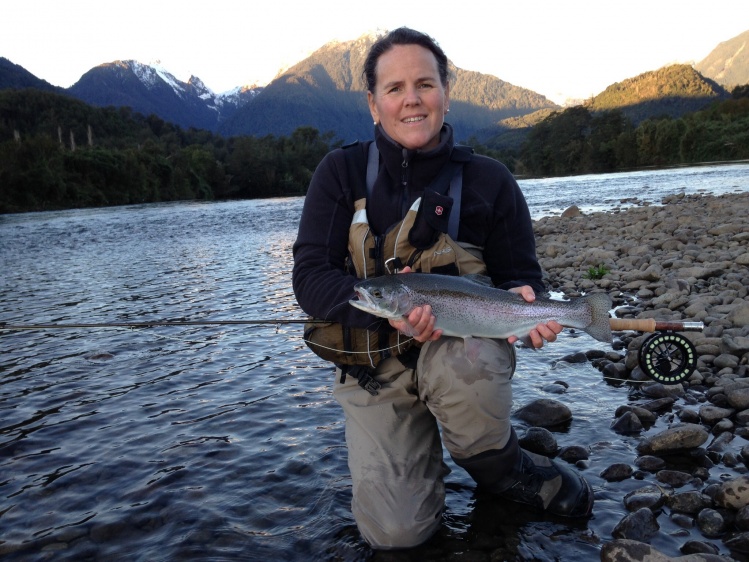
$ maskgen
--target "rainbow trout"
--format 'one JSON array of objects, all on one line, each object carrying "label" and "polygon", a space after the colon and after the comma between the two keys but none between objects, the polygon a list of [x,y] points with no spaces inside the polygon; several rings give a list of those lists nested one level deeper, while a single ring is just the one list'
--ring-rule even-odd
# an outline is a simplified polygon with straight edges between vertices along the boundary
[{"label": "rainbow trout", "polygon": [[596,293],[568,301],[562,301],[540,298],[531,303],[526,302],[520,295],[479,282],[472,278],[432,274],[406,273],[372,278],[361,281],[354,287],[358,300],[348,301],[353,306],[379,317],[398,319],[408,314],[413,308],[429,304],[436,319],[435,329],[441,329],[444,335],[464,338],[477,337],[504,339],[514,335],[527,344],[531,343],[528,335],[536,325],[553,320],[566,327],[581,329],[599,341],[612,342],[609,312],[612,306],[611,298],[606,293]]}]

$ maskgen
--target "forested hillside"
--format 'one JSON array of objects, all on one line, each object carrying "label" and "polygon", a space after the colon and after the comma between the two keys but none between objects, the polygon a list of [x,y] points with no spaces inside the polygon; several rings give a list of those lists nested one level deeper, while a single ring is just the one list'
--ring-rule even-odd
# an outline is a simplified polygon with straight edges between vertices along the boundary
[{"label": "forested hillside", "polygon": [[730,98],[729,94],[720,85],[706,78],[689,65],[670,65],[654,71],[648,72],[612,85],[584,105],[592,112],[619,109],[636,124],[645,119],[654,116],[680,117],[686,113],[697,111],[707,106],[710,102]]},{"label": "forested hillside", "polygon": [[203,130],[184,130],[153,115],[145,117],[126,108],[95,108],[66,96],[31,89],[0,91],[0,213],[196,199],[251,198],[303,193],[317,164],[330,147],[330,139],[321,136],[316,129],[300,128],[288,137],[267,136],[262,138],[242,137],[226,139]]},{"label": "forested hillside", "polygon": [[579,106],[553,113],[530,129],[521,150],[516,155],[516,173],[537,176],[554,176],[615,171],[634,168],[732,160],[749,159],[749,86],[735,87],[731,99],[715,102],[705,109],[674,118],[666,117],[645,119],[636,125],[621,109],[593,112],[586,106]]},{"label": "forested hillside", "polygon": [[[33,89],[0,91],[0,213],[197,199],[254,198],[303,194],[319,161],[335,144],[332,138],[311,127],[300,127],[287,136],[239,136],[227,138],[206,131],[180,128],[153,115],[146,117],[125,108],[95,108],[63,95]],[[476,151],[501,159],[517,174],[531,176],[554,176],[714,161],[749,159],[749,86],[735,87],[731,99],[713,102],[708,108],[678,117],[648,118],[636,124],[620,110],[596,111],[580,106],[511,121],[516,125],[534,125],[525,129],[515,129],[486,144],[470,140]],[[518,135],[509,145],[508,134]]]}]

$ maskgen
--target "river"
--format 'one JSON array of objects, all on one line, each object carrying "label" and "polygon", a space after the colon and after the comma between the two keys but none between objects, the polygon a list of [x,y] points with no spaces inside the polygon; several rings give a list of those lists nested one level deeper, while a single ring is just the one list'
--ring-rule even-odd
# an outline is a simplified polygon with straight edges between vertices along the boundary
[{"label": "river", "polygon": [[[349,510],[351,483],[347,468],[342,412],[331,396],[332,369],[303,345],[300,324],[0,331],[0,557],[11,560],[367,560],[373,554],[359,536]],[[251,201],[160,204],[0,216],[0,322],[14,324],[281,319],[301,318],[290,285],[291,254],[302,198]],[[590,364],[551,366],[568,353],[601,346],[592,339],[568,333],[539,352],[520,349],[514,387],[516,407],[545,395],[541,387],[559,378],[571,384],[563,399],[575,416],[569,429],[555,434],[559,445],[582,444],[597,452],[584,472],[596,491],[595,516],[580,524],[522,515],[476,497],[471,479],[451,463],[445,521],[438,541],[413,553],[413,560],[444,559],[460,548],[476,549],[477,537],[504,544],[509,559],[597,559],[601,544],[611,539],[611,530],[625,513],[620,499],[598,475],[612,462],[629,462],[636,441],[611,432],[612,409],[626,401],[627,387],[609,385]],[[655,171],[520,181],[534,218],[557,213],[575,203],[585,211],[610,209],[635,204],[658,204],[664,196],[680,193],[720,193],[749,190],[749,163]],[[677,545],[666,540],[660,547],[667,551]]]}]

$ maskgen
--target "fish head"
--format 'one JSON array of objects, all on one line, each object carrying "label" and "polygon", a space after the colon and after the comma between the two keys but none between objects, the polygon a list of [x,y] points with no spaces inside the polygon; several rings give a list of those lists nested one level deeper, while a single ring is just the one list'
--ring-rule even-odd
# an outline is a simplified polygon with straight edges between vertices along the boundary
[{"label": "fish head", "polygon": [[398,319],[409,313],[413,306],[407,288],[396,279],[397,275],[388,275],[388,276],[366,279],[356,284],[354,289],[358,299],[348,301],[354,307],[379,317]]}]

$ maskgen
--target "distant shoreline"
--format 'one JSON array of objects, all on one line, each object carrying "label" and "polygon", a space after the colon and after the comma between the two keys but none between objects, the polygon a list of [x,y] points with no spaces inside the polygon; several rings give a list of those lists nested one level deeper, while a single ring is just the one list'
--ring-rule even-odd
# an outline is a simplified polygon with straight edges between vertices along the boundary
[{"label": "distant shoreline", "polygon": [[[549,178],[557,177],[561,178],[568,177],[576,177],[590,175],[608,175],[622,173],[628,173],[642,171],[654,171],[661,170],[678,169],[694,167],[712,166],[716,166],[738,164],[749,164],[749,159],[740,159],[738,160],[727,160],[678,164],[657,166],[647,166],[619,169],[615,171],[602,173],[591,173],[577,174],[566,176],[549,176]],[[540,179],[544,179],[546,176],[533,176],[518,174],[513,174],[516,180]]]}]

